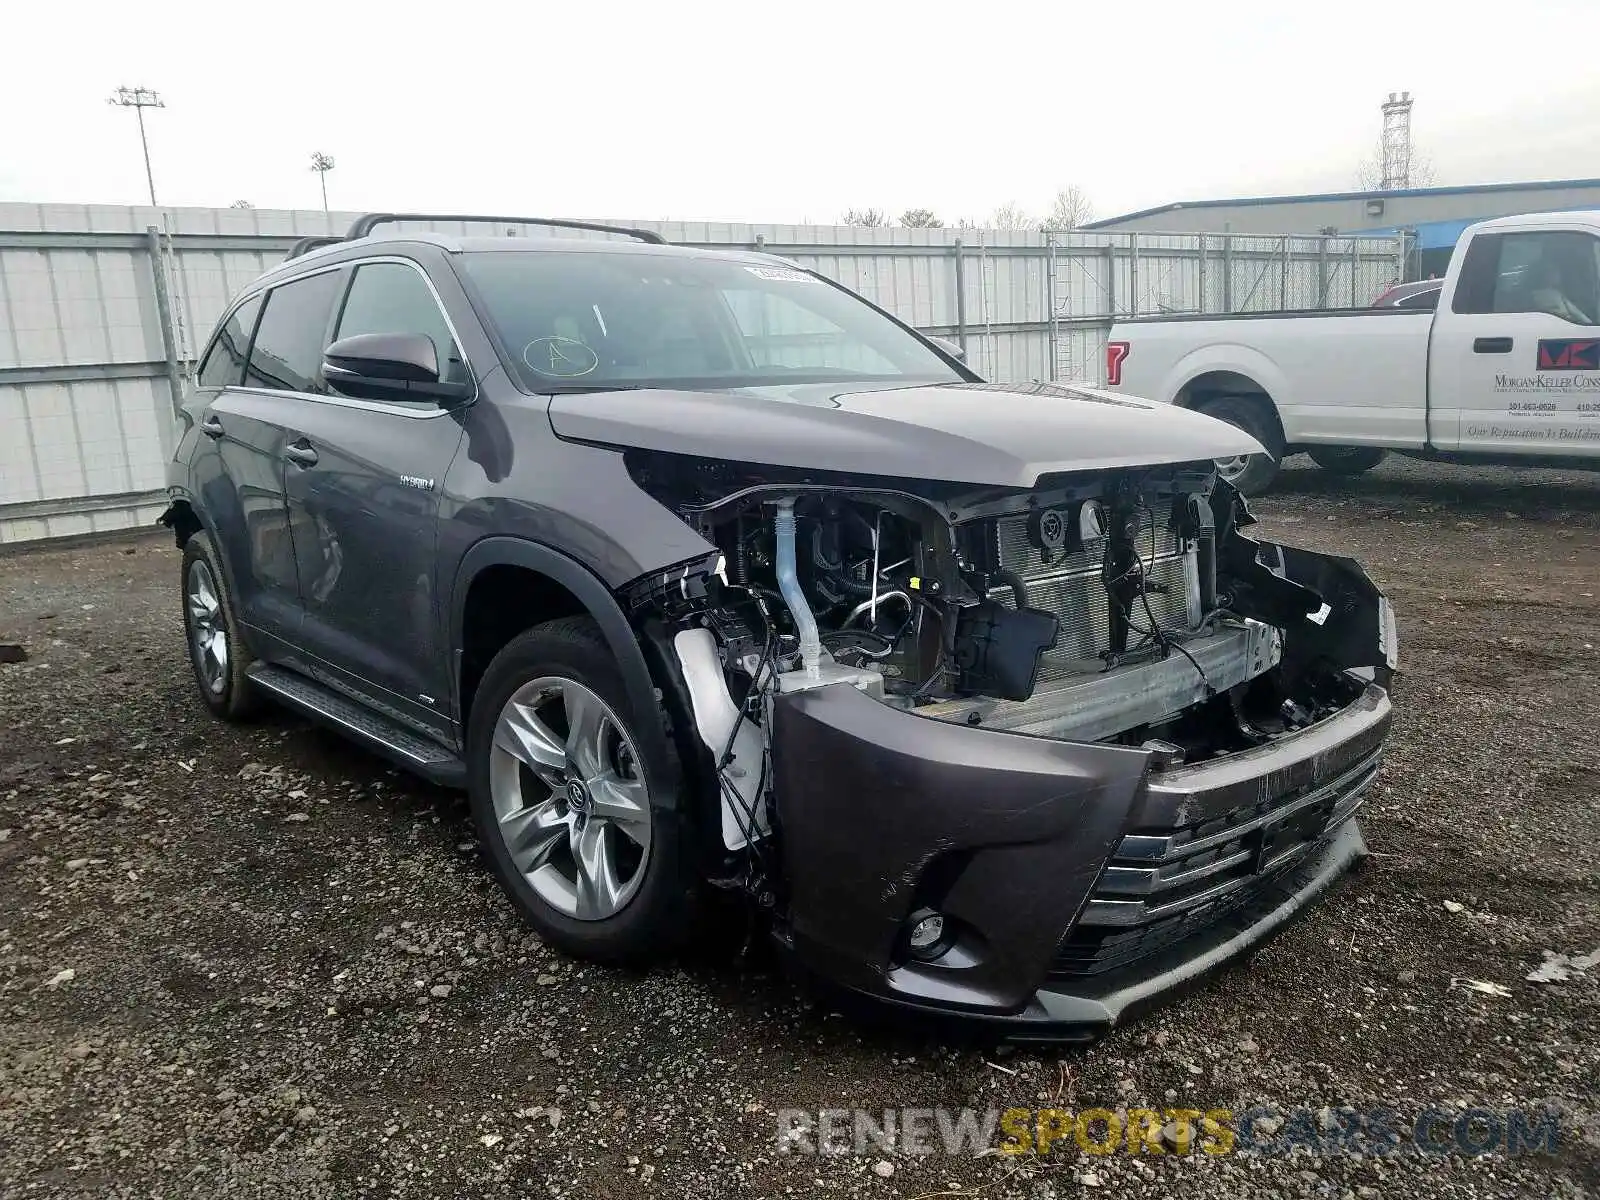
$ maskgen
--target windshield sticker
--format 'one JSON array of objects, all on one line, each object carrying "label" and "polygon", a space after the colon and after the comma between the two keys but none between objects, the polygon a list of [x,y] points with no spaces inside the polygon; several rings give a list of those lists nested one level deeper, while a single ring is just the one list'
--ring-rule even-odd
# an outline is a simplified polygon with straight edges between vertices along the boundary
[{"label": "windshield sticker", "polygon": [[786,282],[815,282],[814,277],[801,270],[788,268],[757,266],[747,266],[745,270],[758,277],[766,280]]},{"label": "windshield sticker", "polygon": [[525,346],[522,356],[525,363],[533,370],[542,375],[560,378],[579,377],[593,372],[599,365],[598,356],[588,345],[575,339],[559,336],[550,336],[533,340]]}]

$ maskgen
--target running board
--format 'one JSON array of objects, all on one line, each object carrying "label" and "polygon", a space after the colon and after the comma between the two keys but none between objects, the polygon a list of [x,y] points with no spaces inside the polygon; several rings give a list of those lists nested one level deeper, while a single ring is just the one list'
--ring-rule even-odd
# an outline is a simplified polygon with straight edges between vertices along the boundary
[{"label": "running board", "polygon": [[394,722],[353,700],[301,674],[282,667],[256,663],[246,673],[251,683],[262,691],[326,725],[347,734],[401,766],[439,785],[456,788],[466,787],[465,763],[447,748]]}]

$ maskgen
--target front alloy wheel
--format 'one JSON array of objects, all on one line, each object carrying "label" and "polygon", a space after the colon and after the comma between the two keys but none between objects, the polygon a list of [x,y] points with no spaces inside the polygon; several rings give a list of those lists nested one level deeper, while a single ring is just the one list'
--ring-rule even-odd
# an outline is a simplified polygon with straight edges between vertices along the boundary
[{"label": "front alloy wheel", "polygon": [[513,864],[539,898],[556,911],[579,921],[603,921],[621,912],[633,898],[646,874],[652,842],[651,806],[637,750],[618,716],[591,688],[573,679],[546,675],[520,686],[502,707],[494,730],[489,781],[497,832]]}]

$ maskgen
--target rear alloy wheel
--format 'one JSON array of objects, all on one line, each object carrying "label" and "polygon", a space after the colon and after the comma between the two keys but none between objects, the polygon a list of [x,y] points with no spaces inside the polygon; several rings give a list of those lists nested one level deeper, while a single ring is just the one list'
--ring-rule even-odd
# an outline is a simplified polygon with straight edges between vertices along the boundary
[{"label": "rear alloy wheel", "polygon": [[192,535],[184,547],[181,578],[186,638],[192,666],[202,699],[215,714],[226,719],[242,719],[257,709],[259,701],[245,673],[254,660],[240,637],[231,598],[210,538],[203,532]]},{"label": "rear alloy wheel", "polygon": [[652,728],[637,725],[619,667],[593,620],[584,617],[554,620],[518,635],[493,658],[472,698],[467,731],[468,799],[481,842],[501,883],[545,940],[568,953],[605,962],[645,961],[669,955],[684,941],[697,908],[698,886],[680,849],[682,814],[678,803],[681,772],[660,716]]},{"label": "rear alloy wheel", "polygon": [[1369,471],[1385,459],[1387,451],[1382,448],[1318,446],[1308,449],[1307,453],[1318,466],[1336,475],[1355,476]]},{"label": "rear alloy wheel", "polygon": [[1233,425],[1247,433],[1265,448],[1266,454],[1240,455],[1215,460],[1219,475],[1242,493],[1254,494],[1265,490],[1276,477],[1285,448],[1282,434],[1274,414],[1269,411],[1270,402],[1246,396],[1221,396],[1196,406],[1198,411]]}]

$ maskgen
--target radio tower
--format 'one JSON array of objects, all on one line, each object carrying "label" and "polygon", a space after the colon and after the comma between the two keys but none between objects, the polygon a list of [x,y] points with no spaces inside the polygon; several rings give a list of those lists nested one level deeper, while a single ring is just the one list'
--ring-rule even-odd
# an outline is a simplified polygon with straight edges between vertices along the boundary
[{"label": "radio tower", "polygon": [[1411,113],[1413,102],[1409,92],[1403,92],[1398,94],[1390,93],[1386,102],[1382,104],[1383,126],[1381,145],[1381,190],[1404,189],[1410,186],[1412,148],[1411,137]]}]

